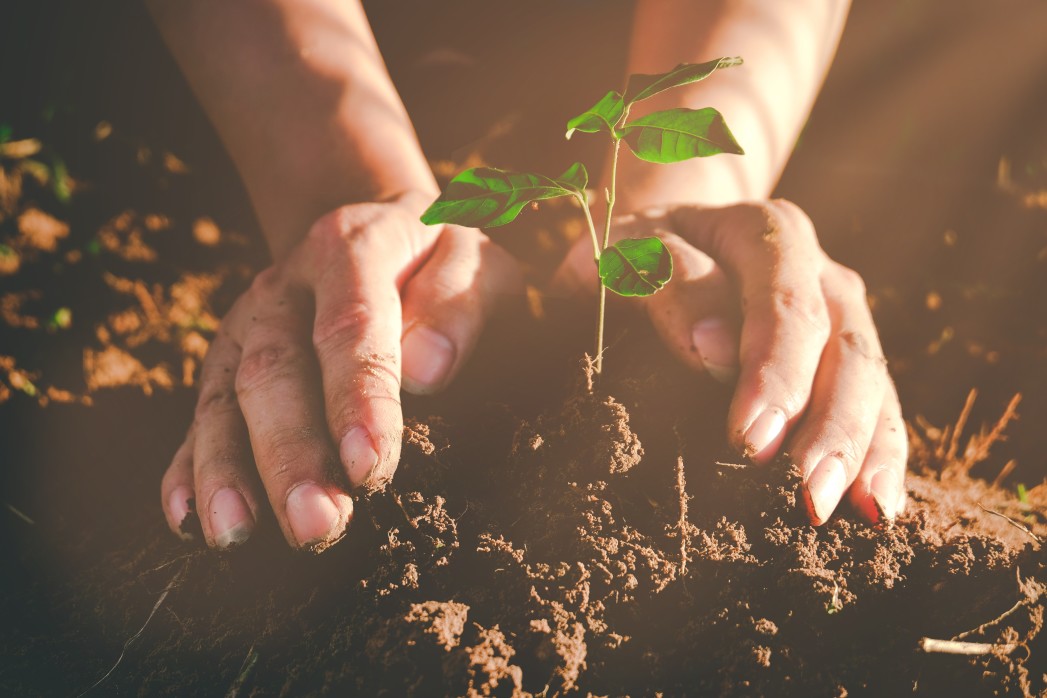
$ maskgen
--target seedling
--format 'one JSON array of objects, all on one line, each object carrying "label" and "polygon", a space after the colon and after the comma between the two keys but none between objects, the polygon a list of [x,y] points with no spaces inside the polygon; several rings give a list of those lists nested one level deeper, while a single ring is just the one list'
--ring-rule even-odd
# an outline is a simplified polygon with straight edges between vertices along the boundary
[{"label": "seedling", "polygon": [[635,156],[648,162],[666,164],[723,153],[743,154],[720,113],[714,108],[692,109],[681,108],[658,111],[629,122],[630,109],[634,104],[665,91],[705,79],[716,70],[742,64],[741,58],[721,58],[698,64],[681,64],[663,75],[631,74],[624,93],[610,91],[588,110],[568,121],[566,138],[577,132],[607,134],[611,142],[611,165],[602,240],[598,235],[586,190],[589,174],[582,163],[575,163],[557,177],[485,167],[472,168],[457,175],[420,218],[426,224],[450,223],[471,227],[493,227],[512,222],[526,206],[540,200],[571,196],[579,202],[591,237],[599,278],[599,305],[594,372],[602,372],[606,294],[607,288],[622,296],[648,296],[660,290],[672,278],[672,256],[660,238],[623,239],[610,245],[620,147],[623,141]]}]

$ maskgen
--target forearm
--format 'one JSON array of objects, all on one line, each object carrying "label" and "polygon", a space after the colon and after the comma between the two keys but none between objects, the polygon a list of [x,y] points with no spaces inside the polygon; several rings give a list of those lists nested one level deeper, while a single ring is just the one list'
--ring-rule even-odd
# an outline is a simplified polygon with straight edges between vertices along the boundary
[{"label": "forearm", "polygon": [[321,215],[346,203],[389,199],[411,189],[436,193],[436,186],[407,115],[387,73],[360,3],[326,0],[149,0],[149,8],[164,38],[223,141],[243,179],[274,256],[292,247]]},{"label": "forearm", "polygon": [[719,110],[746,153],[742,156],[724,155],[665,166],[632,160],[619,168],[618,199],[623,211],[654,205],[687,202],[721,205],[770,196],[804,124],[836,50],[849,5],[849,0],[722,0],[698,3],[688,0],[638,0],[628,67],[630,73],[660,73],[682,62],[702,62],[720,56],[743,56],[744,65],[719,72],[694,86],[669,92],[636,105],[632,117],[660,109],[713,107]]}]

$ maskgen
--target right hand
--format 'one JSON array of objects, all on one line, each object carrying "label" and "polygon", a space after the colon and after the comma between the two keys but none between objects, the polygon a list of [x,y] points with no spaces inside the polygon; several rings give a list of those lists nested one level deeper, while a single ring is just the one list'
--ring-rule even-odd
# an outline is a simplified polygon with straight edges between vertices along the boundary
[{"label": "right hand", "polygon": [[290,546],[321,551],[342,536],[353,512],[349,487],[381,488],[392,476],[399,459],[403,423],[399,389],[420,395],[437,391],[449,383],[474,347],[484,322],[502,298],[522,292],[522,278],[513,259],[479,231],[455,226],[427,227],[417,218],[424,206],[421,195],[406,195],[395,202],[346,205],[318,219],[304,239],[283,259],[260,273],[224,319],[203,364],[193,425],[162,480],[162,503],[169,526],[177,535],[193,498],[207,544],[225,549],[246,541],[270,508]]}]

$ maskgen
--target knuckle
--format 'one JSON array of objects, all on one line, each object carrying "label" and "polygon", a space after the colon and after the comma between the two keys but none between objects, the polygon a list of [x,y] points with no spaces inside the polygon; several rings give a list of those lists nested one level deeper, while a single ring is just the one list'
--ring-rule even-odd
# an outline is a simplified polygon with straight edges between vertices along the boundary
[{"label": "knuckle", "polygon": [[273,429],[261,437],[261,452],[256,455],[264,465],[268,477],[278,480],[290,479],[297,480],[295,473],[300,470],[313,471],[318,460],[323,460],[324,439],[326,435],[309,426],[299,426],[285,426]]},{"label": "knuckle", "polygon": [[887,381],[886,360],[883,355],[877,340],[857,331],[846,329],[837,333],[836,340],[840,346],[841,353],[848,354],[869,365],[875,367],[875,377],[879,387],[883,388]]},{"label": "knuckle", "polygon": [[312,340],[314,347],[321,355],[333,345],[343,347],[356,343],[364,337],[369,327],[373,324],[374,316],[373,312],[368,304],[361,302],[352,302],[338,305],[336,309],[323,316],[318,316],[314,324]]},{"label": "knuckle", "polygon": [[216,490],[227,483],[238,474],[243,463],[242,452],[235,443],[210,445],[201,456],[200,461],[197,465],[197,479],[202,491],[207,489]]},{"label": "knuckle", "polygon": [[264,298],[279,294],[284,289],[284,283],[282,275],[279,269],[275,266],[271,266],[257,273],[252,282],[248,292],[251,297],[260,297]]},{"label": "knuckle", "polygon": [[777,322],[784,324],[801,323],[807,332],[812,333],[823,342],[828,339],[831,327],[831,323],[828,308],[823,297],[817,294],[808,293],[789,286],[778,285],[771,288],[769,300],[770,312]]},{"label": "knuckle", "polygon": [[239,404],[235,390],[231,385],[211,383],[202,385],[195,408],[195,422],[199,422],[216,413],[223,413],[239,409]]},{"label": "knuckle", "polygon": [[849,472],[854,473],[860,466],[863,462],[866,450],[866,446],[852,436],[850,430],[844,429],[838,429],[835,434],[833,455],[837,457],[842,461]]},{"label": "knuckle", "polygon": [[235,393],[239,397],[263,387],[295,370],[301,366],[302,362],[300,351],[295,348],[293,343],[272,343],[256,348],[242,357],[235,376]]},{"label": "knuckle", "polygon": [[867,289],[864,280],[860,274],[853,269],[837,263],[833,263],[833,273],[838,284],[846,299],[857,302],[866,303],[867,295]]},{"label": "knuckle", "polygon": [[386,386],[390,396],[398,397],[400,385],[399,372],[399,363],[395,354],[389,353],[369,352],[355,356],[355,362],[360,374],[373,378],[379,386]]}]

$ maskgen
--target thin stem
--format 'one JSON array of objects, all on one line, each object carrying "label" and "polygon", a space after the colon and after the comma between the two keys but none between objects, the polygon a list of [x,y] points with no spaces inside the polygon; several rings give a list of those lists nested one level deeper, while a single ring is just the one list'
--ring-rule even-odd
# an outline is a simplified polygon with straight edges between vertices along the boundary
[{"label": "thin stem", "polygon": [[594,259],[598,264],[601,250],[595,226],[588,203],[587,198],[584,193],[577,193],[576,197],[580,204],[584,214],[593,245],[594,251]]},{"label": "thin stem", "polygon": [[[614,204],[616,196],[616,190],[617,168],[621,139],[616,133],[612,132],[613,141],[610,182],[607,193],[607,207],[603,243],[600,249],[600,254],[609,247]],[[594,370],[598,376],[602,371],[606,301],[606,295],[607,289],[599,279],[599,303],[596,345],[596,353]],[[623,122],[628,118],[629,108],[627,105],[618,123]]]}]

